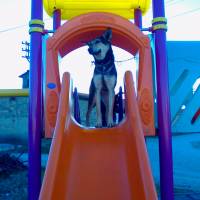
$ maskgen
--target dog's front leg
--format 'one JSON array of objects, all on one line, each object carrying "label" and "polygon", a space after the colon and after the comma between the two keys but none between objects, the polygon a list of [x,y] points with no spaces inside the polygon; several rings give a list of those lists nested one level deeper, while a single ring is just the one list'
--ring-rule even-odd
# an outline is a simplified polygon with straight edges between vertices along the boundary
[{"label": "dog's front leg", "polygon": [[102,76],[100,75],[95,75],[94,78],[93,78],[96,91],[96,96],[95,94],[96,102],[97,116],[97,120],[96,127],[102,127],[102,120],[101,105],[101,98],[102,82]]},{"label": "dog's front leg", "polygon": [[114,95],[114,90],[109,90],[108,99],[109,99],[108,104],[109,102],[108,111],[108,115],[107,126],[109,127],[113,127],[114,126],[113,117],[113,111],[114,103],[114,99],[115,93]]},{"label": "dog's front leg", "polygon": [[112,127],[114,126],[113,117],[114,100],[115,94],[114,90],[116,82],[116,77],[114,76],[106,76],[108,75],[104,76],[104,81],[105,79],[106,86],[108,90],[108,103],[107,110],[108,108],[107,113],[108,113],[107,117],[107,125],[108,127]]},{"label": "dog's front leg", "polygon": [[98,128],[102,127],[102,120],[101,105],[101,90],[97,89],[96,94],[96,102],[97,116],[97,120],[96,127],[100,127]]}]

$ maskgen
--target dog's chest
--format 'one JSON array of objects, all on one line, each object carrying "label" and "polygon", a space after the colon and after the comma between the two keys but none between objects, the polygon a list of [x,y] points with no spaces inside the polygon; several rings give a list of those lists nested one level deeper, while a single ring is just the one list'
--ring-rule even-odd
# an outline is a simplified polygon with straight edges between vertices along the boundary
[{"label": "dog's chest", "polygon": [[113,64],[109,66],[105,65],[98,66],[100,65],[95,66],[94,73],[94,74],[107,75],[114,75],[115,73],[115,65]]}]

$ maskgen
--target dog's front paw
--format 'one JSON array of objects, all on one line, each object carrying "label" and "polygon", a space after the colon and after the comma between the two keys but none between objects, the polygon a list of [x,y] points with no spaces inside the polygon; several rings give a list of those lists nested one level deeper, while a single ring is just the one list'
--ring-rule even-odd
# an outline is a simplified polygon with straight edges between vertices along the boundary
[{"label": "dog's front paw", "polygon": [[113,123],[108,123],[107,127],[110,128],[114,127],[116,125]]},{"label": "dog's front paw", "polygon": [[96,123],[95,127],[98,128],[102,128],[102,126],[103,128],[102,123],[98,122],[100,123]]},{"label": "dog's front paw", "polygon": [[115,122],[114,124],[113,120],[108,120],[107,127],[110,128],[115,126]]}]

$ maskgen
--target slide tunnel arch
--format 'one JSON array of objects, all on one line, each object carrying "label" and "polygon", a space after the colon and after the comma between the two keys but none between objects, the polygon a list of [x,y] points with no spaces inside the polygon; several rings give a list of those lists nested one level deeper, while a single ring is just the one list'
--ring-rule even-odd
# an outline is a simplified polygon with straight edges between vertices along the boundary
[{"label": "slide tunnel arch", "polygon": [[152,87],[152,74],[151,51],[149,38],[140,31],[138,27],[126,19],[117,15],[109,13],[88,13],[74,18],[64,23],[54,34],[54,35],[47,40],[46,57],[46,83],[45,106],[45,133],[47,137],[51,137],[55,124],[61,86],[59,74],[58,55],[63,57],[73,50],[83,46],[85,42],[89,41],[100,35],[106,28],[111,28],[113,33],[112,44],[125,50],[133,55],[139,52],[139,70],[137,87],[138,93],[138,103],[143,125],[143,128],[146,135],[154,134],[153,104]]}]

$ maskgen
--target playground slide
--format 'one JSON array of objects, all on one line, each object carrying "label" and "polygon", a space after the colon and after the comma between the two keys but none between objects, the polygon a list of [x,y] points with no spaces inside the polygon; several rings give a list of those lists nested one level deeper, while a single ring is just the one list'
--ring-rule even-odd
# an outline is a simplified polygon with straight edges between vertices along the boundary
[{"label": "playground slide", "polygon": [[104,128],[98,129],[81,127],[73,120],[71,112],[71,91],[70,76],[68,72],[64,74],[63,79],[57,120],[48,162],[40,195],[40,200],[91,200],[157,200],[157,195],[155,189],[148,158],[137,105],[132,76],[131,72],[126,72],[125,77],[126,113],[125,120],[117,126],[112,128]]}]

